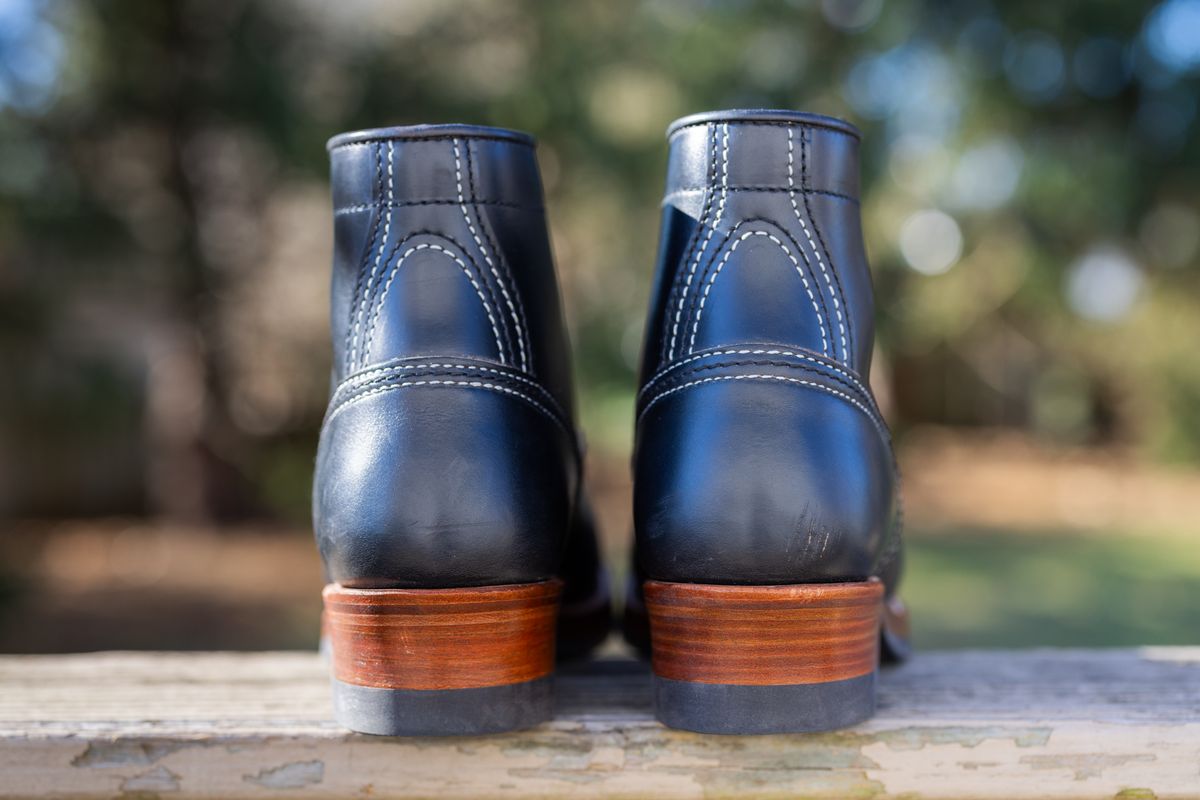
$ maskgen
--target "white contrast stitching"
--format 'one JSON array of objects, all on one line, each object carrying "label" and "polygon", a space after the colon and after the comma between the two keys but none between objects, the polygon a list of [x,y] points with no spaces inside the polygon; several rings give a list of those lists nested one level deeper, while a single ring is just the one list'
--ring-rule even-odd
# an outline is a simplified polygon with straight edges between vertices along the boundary
[{"label": "white contrast stitching", "polygon": [[[786,186],[777,186],[769,184],[752,184],[740,185],[734,184],[725,188],[729,192],[759,192],[782,193],[794,191],[804,195],[817,195],[837,198],[857,205],[861,204],[858,198],[836,191],[802,187],[790,189]],[[664,194],[664,201],[678,194],[694,194],[708,191],[709,187],[701,186],[699,187],[681,187],[673,189]],[[659,205],[665,205],[668,203],[664,202]]]},{"label": "white contrast stitching", "polygon": [[796,217],[802,227],[811,249],[816,258],[826,283],[837,315],[840,341],[844,361],[849,364],[849,354],[846,336],[846,328],[840,303],[832,283],[830,276],[820,252],[804,219],[797,205],[794,183],[793,165],[794,161],[793,152],[793,126],[787,126],[787,168],[789,193],[789,198]]},{"label": "white contrast stitching", "polygon": [[412,253],[428,249],[439,252],[455,261],[460,267],[474,288],[483,305],[494,335],[499,359],[504,362],[503,352],[500,342],[500,333],[490,306],[479,285],[463,260],[449,250],[439,245],[430,243],[421,243],[406,250],[391,269],[382,290],[378,301],[370,315],[363,347],[363,355],[365,360],[372,339],[375,324],[378,319],[380,311],[384,306],[388,292],[404,260]]},{"label": "white contrast stitching", "polygon": [[366,307],[371,288],[379,271],[389,236],[392,213],[390,209],[394,198],[393,151],[393,145],[390,140],[387,144],[387,197],[388,207],[380,212],[384,214],[385,222],[384,230],[372,269],[364,286],[358,309],[355,316],[349,362],[352,367],[356,362],[359,334],[365,319]]},{"label": "white contrast stitching", "polygon": [[[334,208],[334,216],[339,216],[385,208],[401,208],[437,205],[459,205],[458,199],[450,199],[431,198],[427,199],[414,199],[395,201],[390,204],[384,201],[358,204]],[[542,207],[492,199],[474,198],[471,203],[476,206],[482,205],[495,206],[533,212],[540,212],[545,209]]]},{"label": "white contrast stitching", "polygon": [[518,343],[522,370],[527,370],[527,359],[525,347],[525,334],[515,307],[505,283],[501,278],[488,250],[482,241],[471,219],[465,200],[462,182],[462,171],[458,139],[454,138],[452,142],[455,165],[456,184],[458,201],[466,223],[475,242],[479,248],[498,285],[510,312],[518,337]]},{"label": "white contrast stitching", "polygon": [[336,402],[338,396],[355,391],[355,384],[362,385],[379,376],[423,369],[457,369],[486,372],[505,378],[525,383],[542,394],[560,412],[557,402],[547,389],[535,381],[515,373],[507,372],[487,367],[475,365],[447,363],[429,363],[425,364],[397,364],[375,368],[354,374],[345,380],[335,391],[331,403]]},{"label": "white contrast stitching", "polygon": [[647,402],[639,415],[639,420],[647,413],[652,406],[660,400],[674,393],[690,387],[711,382],[733,380],[771,380],[797,384],[819,389],[849,402],[863,412],[886,440],[891,441],[886,430],[866,406],[855,398],[849,395],[820,383],[786,376],[763,374],[752,374],[748,375],[735,375],[713,376],[685,383],[667,390],[657,395]]},{"label": "white contrast stitching", "polygon": [[829,355],[827,338],[824,319],[803,268],[787,246],[779,239],[767,231],[748,231],[739,237],[726,252],[705,286],[693,325],[688,350],[689,354],[694,351],[695,341],[704,306],[717,277],[731,256],[742,242],[753,236],[765,236],[782,249],[797,271],[816,313],[822,342],[822,351],[825,356]]},{"label": "white contrast stitching", "polygon": [[[686,300],[695,271],[701,260],[704,252],[721,220],[727,197],[728,177],[728,146],[729,126],[726,122],[722,127],[722,168],[721,189],[717,212],[714,220],[707,230],[705,238],[696,253],[695,258],[688,272],[675,314],[668,353],[668,359],[672,358],[674,354],[677,333],[682,311]],[[705,225],[703,218],[699,224]]]},{"label": "white contrast stitching", "polygon": [[505,393],[526,401],[554,422],[571,439],[571,435],[564,426],[561,420],[536,400],[520,392],[510,388],[480,381],[422,380],[411,381],[380,387],[355,395],[333,408],[325,420],[325,425],[336,416],[341,410],[363,398],[373,395],[408,387],[425,386],[463,386],[490,390]]},{"label": "white contrast stitching", "polygon": [[823,367],[844,377],[866,395],[870,396],[869,390],[864,386],[859,378],[851,373],[839,367],[806,354],[788,350],[774,349],[728,349],[698,354],[672,364],[661,370],[648,380],[639,393],[644,394],[656,383],[672,371],[695,361],[708,358],[732,355],[754,355],[789,356],[805,360]]}]

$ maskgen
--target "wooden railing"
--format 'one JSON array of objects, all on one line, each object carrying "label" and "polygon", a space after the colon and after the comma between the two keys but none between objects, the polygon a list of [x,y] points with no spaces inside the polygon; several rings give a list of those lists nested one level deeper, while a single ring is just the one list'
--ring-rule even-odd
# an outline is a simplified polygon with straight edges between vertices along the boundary
[{"label": "wooden railing", "polygon": [[318,798],[337,797],[621,797],[1006,798],[1200,798],[1200,648],[1147,648],[1139,650],[1057,650],[921,653],[909,664],[883,673],[877,718],[850,730],[818,735],[716,737],[667,730],[652,720],[647,667],[626,659],[601,660],[563,671],[559,677],[559,712],[555,721],[529,731],[469,739],[386,739],[347,733],[330,720],[326,667],[314,653],[128,653],[0,657],[0,797]]}]

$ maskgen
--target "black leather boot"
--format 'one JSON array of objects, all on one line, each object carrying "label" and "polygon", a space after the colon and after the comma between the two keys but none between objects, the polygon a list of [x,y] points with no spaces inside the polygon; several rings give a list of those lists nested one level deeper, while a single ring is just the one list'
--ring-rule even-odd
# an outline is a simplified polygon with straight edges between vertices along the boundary
[{"label": "black leather boot", "polygon": [[541,186],[531,137],[510,131],[461,124],[381,129],[345,134],[330,140],[335,229],[331,314],[334,361],[332,394],[319,441],[313,503],[316,536],[330,582],[325,591],[325,626],[331,642],[336,717],[352,730],[381,734],[476,734],[533,725],[551,716],[556,612],[570,653],[584,652],[608,631],[608,598],[588,511],[581,493],[581,446],[575,424],[569,353],[544,218]]},{"label": "black leather boot", "polygon": [[872,714],[882,620],[893,650],[905,648],[898,603],[891,601],[900,570],[900,515],[890,435],[867,382],[873,343],[873,298],[860,227],[858,199],[858,131],[846,122],[815,115],[774,111],[724,111],[689,117],[673,123],[659,257],[647,328],[637,415],[635,482],[636,558],[644,593],[633,593],[633,624],[643,601],[649,617],[658,717],[669,726],[715,733],[797,732],[838,728]]}]

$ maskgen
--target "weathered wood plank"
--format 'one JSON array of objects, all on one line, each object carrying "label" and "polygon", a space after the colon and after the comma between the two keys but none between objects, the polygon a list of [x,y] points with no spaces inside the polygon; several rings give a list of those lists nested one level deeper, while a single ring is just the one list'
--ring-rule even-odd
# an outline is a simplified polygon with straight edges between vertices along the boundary
[{"label": "weathered wood plank", "polygon": [[472,739],[382,739],[346,733],[328,720],[329,698],[325,665],[311,654],[105,654],[0,658],[0,795],[7,797],[415,797],[699,797],[711,795],[769,797],[1086,798],[1115,797],[1200,798],[1200,648],[1149,648],[1140,650],[928,653],[884,674],[879,715],[869,723],[838,733],[804,736],[714,737],[665,730],[650,718],[647,668],[627,660],[602,661],[561,674],[559,718],[533,731]]}]

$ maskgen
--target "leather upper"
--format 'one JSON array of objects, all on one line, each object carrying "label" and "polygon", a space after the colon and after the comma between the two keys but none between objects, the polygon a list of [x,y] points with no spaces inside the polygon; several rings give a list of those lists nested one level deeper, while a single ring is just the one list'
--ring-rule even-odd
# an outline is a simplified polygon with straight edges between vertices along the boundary
[{"label": "leather upper", "polygon": [[900,525],[896,475],[888,431],[867,382],[874,336],[871,280],[863,246],[858,203],[858,132],[845,122],[815,115],[772,111],[730,111],[684,118],[669,129],[670,153],[658,259],[642,359],[634,469],[638,567],[645,578],[679,582],[769,584],[859,580],[881,574],[893,589],[899,571]]},{"label": "leather upper", "polygon": [[[329,144],[335,232],[331,302],[333,389],[317,452],[313,505],[316,534],[330,579],[348,586],[425,588],[531,582],[558,574],[569,528],[586,528],[588,516],[580,504],[580,444],[576,433],[568,346],[542,208],[542,191],[531,138],[508,130],[444,124],[375,130],[337,136]],[[587,540],[580,548],[594,561],[591,529],[576,533]]]}]

